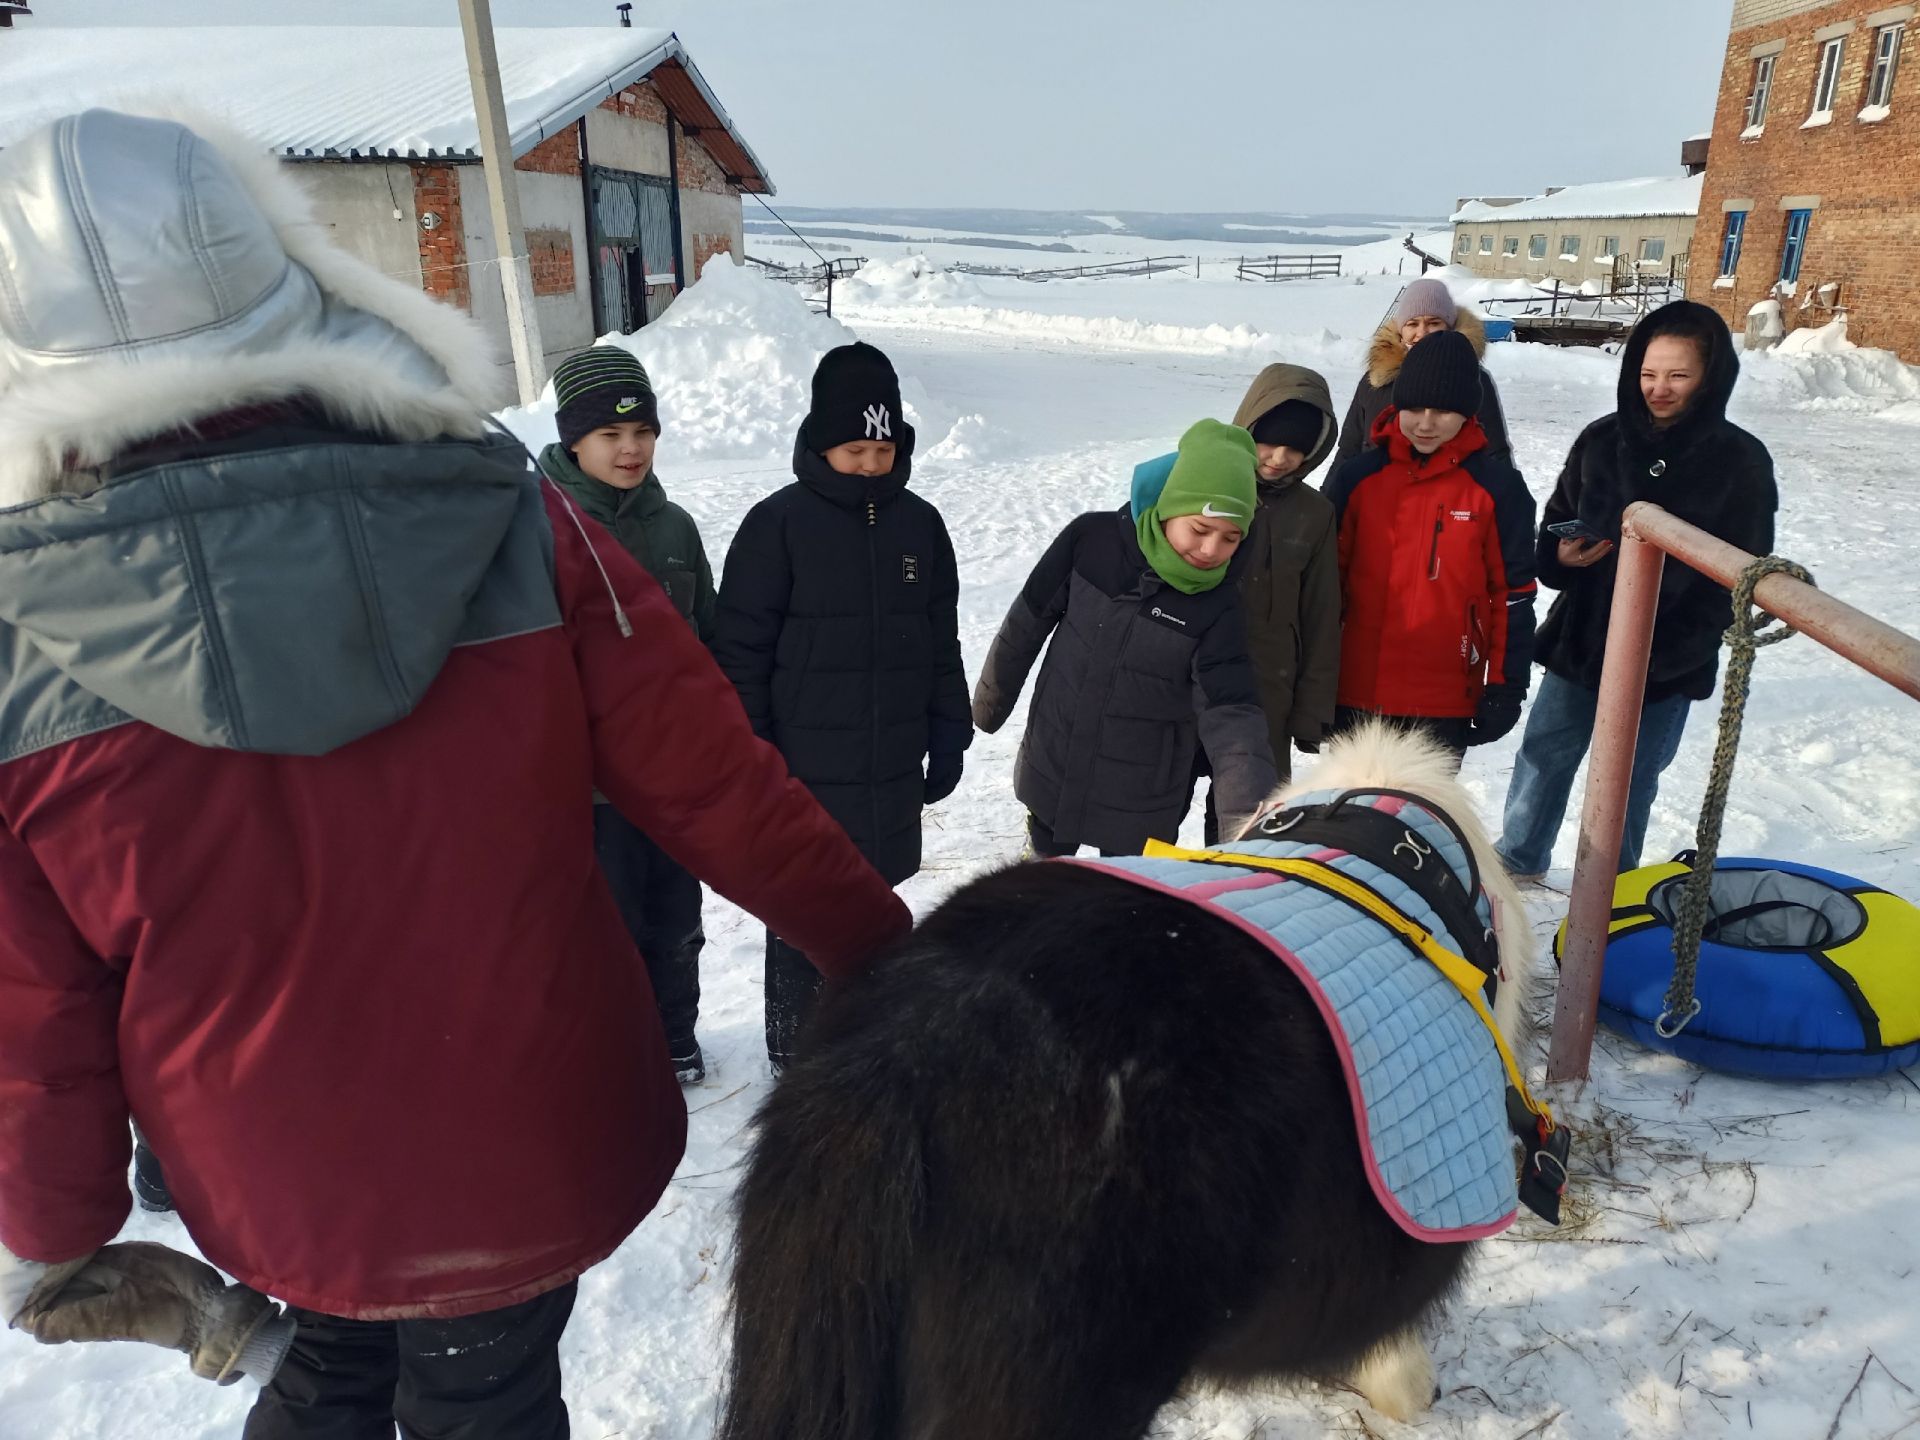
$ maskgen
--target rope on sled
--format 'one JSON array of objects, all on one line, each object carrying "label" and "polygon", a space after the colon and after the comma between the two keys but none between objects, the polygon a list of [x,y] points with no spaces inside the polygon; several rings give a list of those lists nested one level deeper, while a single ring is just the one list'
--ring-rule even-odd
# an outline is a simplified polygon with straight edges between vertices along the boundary
[{"label": "rope on sled", "polygon": [[1699,950],[1708,917],[1711,887],[1757,649],[1789,638],[1796,633],[1789,625],[1756,609],[1752,593],[1761,577],[1781,572],[1810,585],[1816,584],[1810,572],[1793,561],[1771,555],[1755,559],[1742,571],[1732,592],[1733,622],[1725,635],[1731,652],[1725,679],[1716,747],[1696,834],[1695,859],[1674,912],[1674,971],[1655,1030],[1669,1040],[1681,1032],[1702,1007],[1694,992]]}]

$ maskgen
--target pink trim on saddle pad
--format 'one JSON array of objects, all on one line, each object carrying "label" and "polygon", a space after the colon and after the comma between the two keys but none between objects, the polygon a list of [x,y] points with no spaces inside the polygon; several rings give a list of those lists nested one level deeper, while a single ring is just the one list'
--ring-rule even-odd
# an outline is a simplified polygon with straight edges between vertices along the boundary
[{"label": "pink trim on saddle pad", "polygon": [[1097,860],[1064,857],[1052,862],[1080,866],[1206,908],[1209,913],[1258,941],[1284,963],[1305,988],[1323,1019],[1340,1060],[1368,1182],[1381,1206],[1401,1229],[1417,1240],[1433,1243],[1458,1243],[1486,1238],[1509,1228],[1517,1217],[1517,1206],[1495,1222],[1474,1226],[1438,1229],[1422,1225],[1407,1212],[1382,1173],[1373,1146],[1364,1093],[1350,1042],[1335,1006],[1309,968],[1277,938],[1241,914],[1211,903],[1212,896],[1286,883],[1286,875],[1257,873],[1180,889],[1134,872],[1110,867]]}]

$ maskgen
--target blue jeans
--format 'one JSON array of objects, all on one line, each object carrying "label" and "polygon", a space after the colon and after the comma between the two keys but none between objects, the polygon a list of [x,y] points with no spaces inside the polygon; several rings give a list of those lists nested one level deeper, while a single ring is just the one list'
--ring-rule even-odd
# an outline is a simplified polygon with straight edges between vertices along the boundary
[{"label": "blue jeans", "polygon": [[[1596,716],[1598,694],[1545,671],[1531,706],[1505,804],[1502,835],[1496,847],[1509,870],[1518,874],[1542,873],[1551,866],[1553,846],[1564,818],[1574,777],[1590,745]],[[1638,867],[1659,778],[1675,757],[1692,702],[1684,696],[1672,696],[1644,706],[1640,719],[1619,862],[1621,872]]]}]

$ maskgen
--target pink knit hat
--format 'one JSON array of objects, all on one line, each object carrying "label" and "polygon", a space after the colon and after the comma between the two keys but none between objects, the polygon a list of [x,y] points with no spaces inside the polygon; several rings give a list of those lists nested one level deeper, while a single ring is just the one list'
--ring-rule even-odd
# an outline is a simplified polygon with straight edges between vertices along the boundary
[{"label": "pink knit hat", "polygon": [[1446,285],[1437,279],[1422,278],[1409,283],[1400,294],[1394,310],[1394,323],[1402,325],[1419,318],[1435,318],[1440,320],[1450,329],[1454,327],[1457,316],[1457,307]]}]

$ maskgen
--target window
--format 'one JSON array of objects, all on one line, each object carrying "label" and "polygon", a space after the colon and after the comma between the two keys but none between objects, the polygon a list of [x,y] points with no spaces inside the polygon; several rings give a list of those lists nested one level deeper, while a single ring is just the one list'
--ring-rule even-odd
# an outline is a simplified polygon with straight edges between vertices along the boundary
[{"label": "window", "polygon": [[1482,234],[1479,239],[1479,253],[1483,255],[1489,255],[1493,254],[1494,238],[1492,234]]},{"label": "window", "polygon": [[1838,87],[1844,47],[1844,36],[1826,41],[1822,47],[1818,63],[1810,122],[1824,120],[1830,117]]},{"label": "window", "polygon": [[1757,131],[1764,126],[1770,93],[1772,78],[1777,55],[1767,55],[1754,60],[1753,79],[1746,110],[1746,131]]},{"label": "window", "polygon": [[1462,231],[1456,238],[1456,254],[1466,255],[1470,252],[1472,243],[1471,236]]},{"label": "window", "polygon": [[1508,257],[1517,257],[1519,250],[1519,240],[1517,236],[1503,237],[1502,246],[1502,255]]},{"label": "window", "polygon": [[1638,243],[1638,260],[1642,263],[1657,263],[1664,260],[1664,237],[1644,237]]},{"label": "window", "polygon": [[1529,236],[1528,250],[1529,258],[1538,260],[1547,258],[1547,237],[1543,232]]},{"label": "window", "polygon": [[1747,211],[1732,211],[1727,213],[1720,263],[1720,276],[1733,277],[1737,269],[1747,215]]},{"label": "window", "polygon": [[1570,260],[1578,259],[1581,247],[1581,238],[1577,235],[1563,235],[1560,239],[1560,258]]},{"label": "window", "polygon": [[1866,97],[1866,111],[1885,110],[1890,104],[1898,58],[1905,27],[1903,22],[1881,27],[1875,34],[1873,55]]},{"label": "window", "polygon": [[1796,284],[1800,273],[1806,237],[1812,211],[1803,209],[1788,212],[1785,238],[1779,277],[1783,284]]},{"label": "window", "polygon": [[1595,259],[1604,261],[1620,255],[1620,240],[1618,236],[1601,236],[1597,243]]}]

